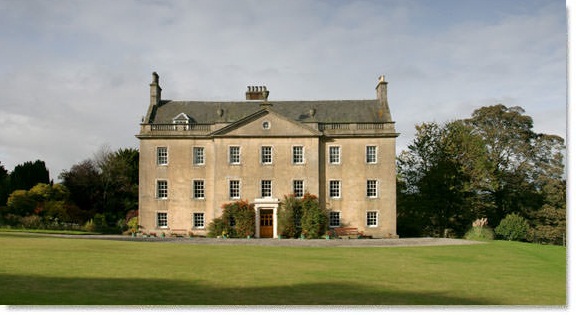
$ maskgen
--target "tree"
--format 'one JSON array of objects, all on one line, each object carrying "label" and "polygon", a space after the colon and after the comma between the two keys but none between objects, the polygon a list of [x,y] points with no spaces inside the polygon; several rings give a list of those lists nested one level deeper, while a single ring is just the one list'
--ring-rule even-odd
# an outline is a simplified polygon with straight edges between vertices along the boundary
[{"label": "tree", "polygon": [[36,160],[35,162],[26,162],[22,164],[17,165],[14,169],[10,174],[10,192],[17,190],[28,190],[34,186],[39,183],[50,183],[49,172],[46,167],[45,162],[40,160]]},{"label": "tree", "polygon": [[[491,202],[486,197],[486,191],[490,189],[487,179],[490,175],[490,168],[485,156],[481,139],[473,134],[470,128],[458,121],[441,125],[434,123],[426,123],[416,126],[417,133],[414,141],[408,146],[408,150],[401,153],[397,161],[398,173],[398,217],[399,233],[407,232],[411,236],[431,235],[445,236],[451,232],[462,235],[471,221],[484,215],[491,206]],[[410,228],[403,229],[404,224]]]},{"label": "tree", "polygon": [[95,164],[99,170],[102,191],[101,200],[103,213],[107,214],[114,221],[124,217],[129,210],[137,209],[138,205],[138,175],[139,152],[135,149],[120,149],[114,152],[110,152],[107,148],[103,148],[96,155]]},{"label": "tree", "polygon": [[104,215],[109,225],[125,218],[127,212],[138,209],[138,168],[139,154],[136,149],[120,149],[114,152],[110,151],[107,147],[103,147],[95,154],[93,159],[87,159],[73,166],[69,171],[65,171],[60,174],[63,184],[70,190],[72,202],[82,209],[90,211],[94,214],[98,213]]},{"label": "tree", "polygon": [[7,170],[5,168],[0,161],[0,207],[4,206],[6,203],[8,197],[9,191],[9,174]]},{"label": "tree", "polygon": [[487,156],[493,168],[493,190],[492,195],[495,206],[492,212],[487,215],[490,222],[498,222],[509,213],[518,213],[526,217],[532,211],[541,207],[542,203],[541,195],[534,180],[547,164],[546,158],[553,149],[558,149],[559,143],[552,143],[545,140],[549,136],[539,135],[533,132],[533,121],[530,116],[524,115],[525,111],[520,107],[507,107],[501,104],[483,107],[474,111],[471,118],[464,120],[464,123],[472,127],[474,133],[478,135],[483,139],[487,152]]},{"label": "tree", "polygon": [[65,186],[58,184],[51,184],[40,183],[28,190],[16,190],[11,193],[7,203],[8,205],[3,213],[4,219],[9,215],[13,224],[20,222],[24,227],[35,228],[39,228],[41,224],[49,228],[61,228],[61,223],[71,223],[82,224],[90,216],[69,202],[69,193]]},{"label": "tree", "polygon": [[529,233],[528,239],[533,242],[563,245],[566,237],[566,181],[564,178],[564,168],[562,151],[564,148],[564,142],[562,138],[556,136],[546,135],[538,135],[535,144],[536,150],[535,169],[539,171],[533,174],[535,185],[540,192],[543,205],[538,209],[529,213],[528,218],[532,227]]},{"label": "tree", "polygon": [[95,212],[96,210],[101,208],[101,198],[102,190],[99,171],[92,160],[85,160],[77,164],[73,165],[69,171],[63,171],[59,177],[62,181],[62,184],[70,191],[70,200],[81,209]]},{"label": "tree", "polygon": [[519,107],[509,107],[500,104],[492,106],[483,107],[474,111],[471,118],[451,122],[441,125],[434,123],[426,123],[416,126],[416,139],[398,157],[397,201],[399,233],[406,232],[412,234],[406,236],[439,235],[451,230],[460,236],[469,223],[478,218],[487,218],[489,222],[500,222],[507,214],[516,213],[528,219],[534,236],[540,238],[545,234],[557,241],[559,235],[565,234],[565,188],[563,154],[565,149],[563,138],[554,135],[538,134],[532,131],[532,118],[524,114],[524,110]]}]

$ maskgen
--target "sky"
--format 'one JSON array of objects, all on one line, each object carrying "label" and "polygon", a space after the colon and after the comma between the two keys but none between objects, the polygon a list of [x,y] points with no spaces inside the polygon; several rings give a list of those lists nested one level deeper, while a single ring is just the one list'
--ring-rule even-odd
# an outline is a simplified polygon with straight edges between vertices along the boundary
[{"label": "sky", "polygon": [[39,159],[45,161],[53,180],[58,181],[58,175],[75,164],[92,157],[102,148],[138,148],[139,124],[149,105],[149,86],[154,70],[159,74],[163,100],[243,101],[247,85],[266,85],[270,93],[269,100],[332,100],[376,98],[375,88],[380,75],[386,75],[391,113],[398,133],[397,154],[413,140],[416,125],[425,122],[442,122],[469,117],[476,108],[492,105],[521,106],[534,120],[534,131],[566,137],[567,105],[567,2],[556,0],[272,0],[184,0],[180,1],[130,0],[68,1],[0,0],[0,162],[9,172],[18,164]]}]

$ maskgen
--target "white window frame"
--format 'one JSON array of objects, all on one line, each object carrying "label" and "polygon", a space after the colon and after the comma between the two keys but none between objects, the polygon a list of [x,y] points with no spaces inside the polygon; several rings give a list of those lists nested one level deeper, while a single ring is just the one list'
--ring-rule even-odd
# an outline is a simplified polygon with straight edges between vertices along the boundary
[{"label": "white window frame", "polygon": [[260,183],[261,198],[272,197],[272,194],[273,196],[272,189],[273,187],[272,180],[261,180]]},{"label": "white window frame", "polygon": [[328,152],[329,164],[333,164],[338,165],[336,164],[341,164],[341,147],[339,146],[329,146],[328,148]]},{"label": "white window frame", "polygon": [[[340,199],[342,195],[342,187],[341,180],[330,180],[329,183],[328,190],[328,194],[331,199]],[[333,191],[337,191],[337,195],[333,195]],[[337,187],[333,186],[333,184],[337,184]]]},{"label": "white window frame", "polygon": [[[365,155],[366,153],[366,163],[369,164],[377,164],[378,162],[378,146],[374,145],[367,145]],[[369,152],[372,147],[374,152]]]},{"label": "white window frame", "polygon": [[[200,200],[204,200],[205,198],[205,188],[206,190],[205,184],[205,180],[203,179],[196,179],[192,180],[192,198],[195,199]],[[201,184],[201,187],[197,186]]]},{"label": "white window frame", "polygon": [[[305,163],[305,151],[304,146],[300,145],[296,145],[292,147],[292,163],[296,165],[306,164]],[[300,152],[296,152],[299,148]]]},{"label": "white window frame", "polygon": [[[379,212],[375,210],[369,210],[367,211],[366,212],[366,226],[369,227],[378,227]],[[372,220],[376,222],[374,224],[370,224]]]},{"label": "white window frame", "polygon": [[201,146],[197,146],[199,147],[193,147],[193,165],[205,165],[205,148]]},{"label": "white window frame", "polygon": [[[168,180],[162,179],[157,179],[156,182],[156,199],[168,199],[168,186],[169,188]],[[161,187],[161,183],[164,184],[165,187]]]},{"label": "white window frame", "polygon": [[[274,164],[273,163],[273,151],[274,153],[273,146],[266,145],[268,146],[261,146],[260,153],[260,160],[261,164],[266,165]],[[270,152],[265,152],[265,151],[269,151]]]},{"label": "white window frame", "polygon": [[[304,180],[298,179],[296,179],[292,181],[293,191],[293,193],[296,198],[301,198],[304,196],[305,190],[304,184]],[[297,187],[298,185],[301,187]]]},{"label": "white window frame", "polygon": [[[241,181],[238,179],[230,179],[228,183],[228,191],[229,199],[234,200],[242,199],[241,198]],[[237,187],[232,188],[233,183],[237,183]],[[237,191],[237,195],[233,195],[233,191]]]},{"label": "white window frame", "polygon": [[[165,211],[160,211],[156,212],[156,226],[157,228],[166,229],[168,228],[168,213]],[[162,225],[160,221],[165,222],[165,225]],[[165,217],[161,219],[161,215]]]},{"label": "white window frame", "polygon": [[194,212],[192,216],[192,225],[193,229],[205,229],[205,214],[202,212]]},{"label": "white window frame", "polygon": [[[366,197],[371,199],[378,198],[379,185],[379,181],[374,179],[368,179],[366,182]],[[374,185],[373,186],[373,187],[370,186]]]},{"label": "white window frame", "polygon": [[160,166],[164,166],[168,165],[168,148],[167,146],[164,146],[160,147],[156,147],[156,164]]},{"label": "white window frame", "polygon": [[[339,211],[330,211],[329,214],[329,227],[340,227],[341,225],[341,212]],[[337,220],[337,224],[334,224],[334,220]],[[333,217],[334,216],[336,217]]]},{"label": "white window frame", "polygon": [[[235,146],[229,146],[228,149],[228,160],[229,164],[234,165],[240,165],[241,163],[241,146],[233,145]],[[235,150],[237,150],[237,152],[233,152],[233,148]]]}]

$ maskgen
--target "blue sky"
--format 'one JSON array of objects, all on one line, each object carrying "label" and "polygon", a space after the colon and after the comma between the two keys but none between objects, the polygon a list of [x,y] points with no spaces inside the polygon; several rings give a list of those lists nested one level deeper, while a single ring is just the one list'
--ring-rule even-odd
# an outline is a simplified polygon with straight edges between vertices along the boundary
[{"label": "blue sky", "polygon": [[403,150],[413,137],[415,124],[432,121],[440,122],[467,117],[478,107],[502,103],[508,106],[522,106],[534,120],[535,131],[566,137],[567,2],[544,0],[415,0],[341,1],[304,0],[238,1],[138,1],[134,0],[92,1],[22,1],[0,0],[0,96],[0,161],[8,170],[25,161],[40,159],[46,162],[55,181],[60,172],[93,155],[103,144],[113,149],[139,146],[136,137],[141,117],[146,113],[152,71],[159,72],[164,99],[197,100],[242,100],[247,85],[267,85],[272,100],[373,99],[378,76],[384,74],[389,84],[389,97],[392,115],[399,133],[397,152]]}]

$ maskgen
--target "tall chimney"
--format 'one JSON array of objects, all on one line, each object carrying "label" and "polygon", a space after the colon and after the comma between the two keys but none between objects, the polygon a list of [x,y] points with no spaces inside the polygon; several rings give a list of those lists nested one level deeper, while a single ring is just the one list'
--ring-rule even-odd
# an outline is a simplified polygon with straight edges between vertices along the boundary
[{"label": "tall chimney", "polygon": [[387,96],[387,86],[388,82],[385,81],[385,77],[386,76],[382,75],[378,78],[378,83],[376,87],[377,100],[378,99],[379,100],[381,108],[379,114],[380,118],[381,118],[386,121],[392,121],[392,120],[389,108]]},{"label": "tall chimney", "polygon": [[161,101],[161,89],[159,85],[159,77],[157,73],[153,71],[153,79],[151,84],[150,82],[150,104],[146,115],[143,121],[144,124],[152,123],[154,119],[155,113]]},{"label": "tall chimney", "polygon": [[160,104],[161,98],[161,92],[162,90],[159,85],[159,75],[155,72],[154,71],[152,75],[153,79],[151,84],[150,82],[150,106],[157,106]]},{"label": "tall chimney", "polygon": [[387,86],[388,82],[385,81],[385,77],[386,76],[382,75],[378,78],[378,83],[376,87],[377,97],[379,100],[384,101],[387,103]]}]

